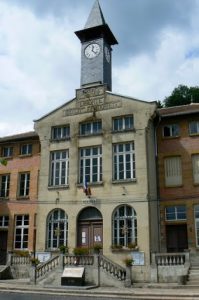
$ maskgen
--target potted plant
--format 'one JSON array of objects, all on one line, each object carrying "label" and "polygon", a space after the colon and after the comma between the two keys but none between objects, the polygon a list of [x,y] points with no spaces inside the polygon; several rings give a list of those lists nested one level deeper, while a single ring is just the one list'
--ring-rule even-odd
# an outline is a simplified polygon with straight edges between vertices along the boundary
[{"label": "potted plant", "polygon": [[133,259],[129,257],[126,257],[124,260],[124,262],[126,266],[127,267],[131,267],[133,263]]},{"label": "potted plant", "polygon": [[132,250],[138,250],[139,248],[136,242],[133,242],[128,244],[128,248]]},{"label": "potted plant", "polygon": [[93,247],[94,253],[99,254],[99,253],[102,248],[102,244],[98,243],[96,243],[96,245],[95,243]]},{"label": "potted plant", "polygon": [[112,251],[118,251],[122,249],[122,245],[117,244],[113,244],[111,247]]},{"label": "potted plant", "polygon": [[65,245],[60,245],[60,247],[59,248],[61,253],[63,254],[67,254],[68,252],[68,247]]},{"label": "potted plant", "polygon": [[34,257],[30,259],[32,266],[38,266],[36,265],[40,264],[40,262],[38,258],[34,258]]},{"label": "potted plant", "polygon": [[89,253],[89,248],[87,248],[77,247],[73,249],[73,250],[74,255],[78,255],[76,256],[83,255],[88,255]]}]

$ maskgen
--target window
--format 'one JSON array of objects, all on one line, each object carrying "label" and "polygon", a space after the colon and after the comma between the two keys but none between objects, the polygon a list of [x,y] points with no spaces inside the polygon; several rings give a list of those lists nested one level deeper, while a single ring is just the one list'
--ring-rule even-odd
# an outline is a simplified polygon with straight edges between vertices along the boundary
[{"label": "window", "polygon": [[130,142],[132,143],[125,143],[117,144],[113,145],[113,180],[123,180],[134,179],[136,178],[135,167],[135,157],[134,142]]},{"label": "window", "polygon": [[190,135],[199,134],[199,121],[192,121],[194,122],[190,122],[189,125],[189,133]]},{"label": "window", "polygon": [[113,245],[119,245],[128,247],[129,244],[133,243],[137,244],[137,218],[135,210],[131,207],[127,205],[123,205],[116,209],[116,210],[113,215],[113,221],[112,219],[113,225]]},{"label": "window", "polygon": [[165,125],[163,128],[163,136],[166,137],[175,137],[179,136],[179,125],[177,124],[172,124],[170,125]]},{"label": "window", "polygon": [[80,124],[80,135],[89,135],[100,134],[102,131],[102,124],[101,120],[96,120],[98,121],[84,123]]},{"label": "window", "polygon": [[69,151],[67,150],[60,150],[62,151],[57,151],[51,152],[51,156],[50,177],[50,185],[53,186],[60,186],[67,185],[68,183],[69,163]]},{"label": "window", "polygon": [[47,220],[47,248],[52,250],[55,249],[59,248],[62,244],[63,245],[67,246],[68,236],[68,218],[64,211],[60,209],[57,209],[50,213],[50,214]]},{"label": "window", "polygon": [[10,180],[10,175],[8,174],[4,174],[6,175],[1,175],[0,178],[0,197],[4,198],[9,196]]},{"label": "window", "polygon": [[15,249],[28,249],[28,242],[29,224],[29,215],[17,215],[15,219],[15,239],[14,246],[15,244]]},{"label": "window", "polygon": [[197,184],[199,183],[199,154],[195,154],[193,155],[192,156],[192,161],[193,171],[193,175],[194,183]]},{"label": "window", "polygon": [[70,126],[68,125],[64,126],[60,126],[54,127],[52,129],[52,140],[56,140],[69,139],[70,135]]},{"label": "window", "polygon": [[181,162],[181,158],[179,157],[169,157],[164,160],[165,171],[165,185],[168,186],[172,187],[173,186],[177,186],[182,185],[182,175]]},{"label": "window", "polygon": [[194,209],[195,213],[195,225],[196,241],[196,246],[199,247],[199,205],[196,205]]},{"label": "window", "polygon": [[25,197],[29,196],[30,180],[30,173],[28,172],[24,173],[20,173],[19,176],[19,197]]},{"label": "window", "polygon": [[12,157],[13,153],[13,147],[4,147],[2,152],[2,156],[5,157]]},{"label": "window", "polygon": [[102,180],[102,148],[101,146],[98,146],[94,147],[84,148],[80,149],[80,175],[79,182],[82,183],[85,181],[89,183],[101,182]]},{"label": "window", "polygon": [[118,117],[114,118],[113,121],[113,131],[119,131],[132,130],[134,127],[134,122],[133,115],[127,115],[129,116]]},{"label": "window", "polygon": [[4,227],[8,227],[9,223],[9,216],[0,216],[0,228]]},{"label": "window", "polygon": [[20,154],[23,155],[28,155],[32,154],[32,144],[25,144],[21,146],[21,149]]},{"label": "window", "polygon": [[175,221],[182,220],[186,220],[186,207],[184,206],[169,206],[171,207],[166,207],[165,212],[166,216],[166,220],[169,221]]}]

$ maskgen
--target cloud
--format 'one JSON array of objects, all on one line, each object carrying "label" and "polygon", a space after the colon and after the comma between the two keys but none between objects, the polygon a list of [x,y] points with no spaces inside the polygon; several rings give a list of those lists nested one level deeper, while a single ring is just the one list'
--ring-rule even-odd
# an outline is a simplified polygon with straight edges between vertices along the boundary
[{"label": "cloud", "polygon": [[[94,0],[13,0],[0,0],[0,94],[2,115],[0,121],[0,134],[4,135],[17,132],[26,128],[32,127],[32,120],[37,119],[62,104],[73,98],[75,94],[75,89],[80,88],[80,54],[81,44],[73,32],[84,27]],[[119,42],[118,46],[113,46],[113,91],[122,94],[145,100],[160,100],[169,95],[174,88],[180,84],[191,86],[198,85],[199,71],[199,34],[199,3],[194,0],[127,0],[123,1],[115,0],[99,0],[106,20]]]}]

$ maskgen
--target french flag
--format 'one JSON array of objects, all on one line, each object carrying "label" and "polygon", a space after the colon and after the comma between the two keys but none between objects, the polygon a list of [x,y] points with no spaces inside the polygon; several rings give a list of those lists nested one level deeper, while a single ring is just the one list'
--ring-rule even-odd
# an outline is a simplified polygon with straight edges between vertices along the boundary
[{"label": "french flag", "polygon": [[88,195],[88,197],[91,196],[91,190],[89,186],[88,188],[88,183],[86,179],[86,177],[83,184],[83,190],[87,197]]}]

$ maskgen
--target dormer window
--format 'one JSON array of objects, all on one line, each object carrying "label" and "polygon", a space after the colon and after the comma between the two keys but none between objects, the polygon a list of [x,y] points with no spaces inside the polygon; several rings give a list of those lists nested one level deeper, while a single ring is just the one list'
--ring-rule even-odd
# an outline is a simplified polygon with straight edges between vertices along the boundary
[{"label": "dormer window", "polygon": [[87,135],[91,135],[100,134],[102,131],[102,124],[101,120],[98,120],[93,122],[89,122],[81,123],[80,126],[80,135],[84,136]]},{"label": "dormer window", "polygon": [[21,145],[20,154],[21,155],[31,155],[32,153],[32,144],[23,144],[25,145]]},{"label": "dormer window", "polygon": [[64,125],[66,126],[60,126],[52,127],[52,140],[62,140],[69,139],[70,137],[70,126],[68,125]]},{"label": "dormer window", "polygon": [[113,118],[113,131],[123,131],[130,130],[134,129],[134,120],[133,115],[126,115],[128,116],[118,117]]}]

